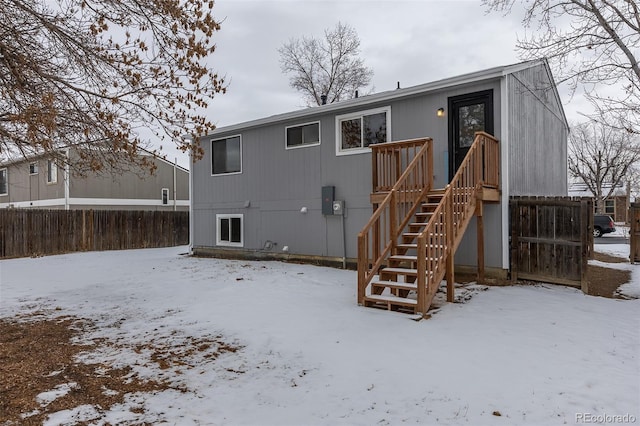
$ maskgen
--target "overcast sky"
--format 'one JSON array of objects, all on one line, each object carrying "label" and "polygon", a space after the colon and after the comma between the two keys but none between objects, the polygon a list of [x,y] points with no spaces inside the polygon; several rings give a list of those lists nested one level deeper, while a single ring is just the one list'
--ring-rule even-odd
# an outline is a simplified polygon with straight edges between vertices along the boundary
[{"label": "overcast sky", "polygon": [[[280,71],[278,48],[290,39],[305,36],[323,37],[324,28],[333,28],[338,21],[351,25],[357,32],[361,41],[361,57],[374,72],[373,83],[374,93],[394,89],[399,81],[402,88],[492,67],[521,62],[515,47],[517,37],[526,34],[521,22],[523,15],[522,10],[514,9],[510,15],[504,16],[500,13],[487,14],[480,1],[444,0],[227,0],[216,0],[213,13],[222,23],[221,31],[216,35],[217,49],[209,61],[213,69],[226,76],[229,84],[227,93],[214,99],[206,114],[219,127],[304,108],[303,98],[288,85],[289,77]],[[578,112],[587,105],[578,97],[570,101],[566,90],[560,87],[568,119],[580,119]]]}]

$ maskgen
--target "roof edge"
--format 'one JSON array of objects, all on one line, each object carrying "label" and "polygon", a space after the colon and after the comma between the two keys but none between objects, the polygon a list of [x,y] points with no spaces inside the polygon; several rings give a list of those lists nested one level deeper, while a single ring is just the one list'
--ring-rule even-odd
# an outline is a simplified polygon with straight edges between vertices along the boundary
[{"label": "roof edge", "polygon": [[443,89],[450,87],[496,78],[501,78],[518,71],[536,66],[547,61],[544,59],[537,59],[504,66],[499,66],[430,82],[405,88],[386,91],[325,105],[311,107],[238,123],[218,128],[203,137],[248,129],[261,126],[319,114],[328,113],[356,106],[364,106],[374,103],[387,101]]}]

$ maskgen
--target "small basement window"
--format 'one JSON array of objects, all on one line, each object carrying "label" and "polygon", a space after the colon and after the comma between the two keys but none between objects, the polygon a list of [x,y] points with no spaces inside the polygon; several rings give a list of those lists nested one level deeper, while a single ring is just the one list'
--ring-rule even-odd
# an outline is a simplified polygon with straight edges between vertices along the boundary
[{"label": "small basement window", "polygon": [[285,128],[286,138],[286,147],[287,149],[311,146],[315,146],[320,144],[320,122],[314,122],[293,126],[289,126]]},{"label": "small basement window", "polygon": [[169,189],[167,188],[162,188],[161,199],[162,197],[162,203],[163,205],[167,205],[168,203]]},{"label": "small basement window", "polygon": [[242,173],[241,160],[241,138],[240,135],[211,141],[212,163],[212,175]]},{"label": "small basement window", "polygon": [[226,246],[243,247],[243,214],[216,214],[217,232],[216,244],[220,246]]},{"label": "small basement window", "polygon": [[368,146],[375,144],[388,142],[390,133],[390,107],[385,107],[361,112],[342,115],[336,117],[336,155],[344,155],[358,153],[369,152]]},{"label": "small basement window", "polygon": [[38,163],[36,162],[34,162],[29,164],[29,173],[30,175],[34,175],[38,174]]}]

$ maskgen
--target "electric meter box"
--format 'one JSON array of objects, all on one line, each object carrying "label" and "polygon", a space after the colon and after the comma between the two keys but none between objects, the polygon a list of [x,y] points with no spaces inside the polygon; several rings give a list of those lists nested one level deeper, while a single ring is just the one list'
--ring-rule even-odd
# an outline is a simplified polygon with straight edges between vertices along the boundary
[{"label": "electric meter box", "polygon": [[335,199],[335,186],[322,186],[322,215],[333,215],[334,213],[333,207],[333,203]]},{"label": "electric meter box", "polygon": [[333,214],[336,215],[343,215],[344,213],[344,201],[342,200],[334,200],[333,205]]}]

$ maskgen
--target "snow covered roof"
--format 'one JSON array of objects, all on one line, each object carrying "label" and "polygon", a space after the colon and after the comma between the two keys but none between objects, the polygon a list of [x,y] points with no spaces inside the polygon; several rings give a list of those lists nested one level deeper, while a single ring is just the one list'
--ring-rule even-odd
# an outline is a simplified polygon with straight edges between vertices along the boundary
[{"label": "snow covered roof", "polygon": [[[570,182],[568,190],[568,196],[594,197],[594,194],[590,191],[585,183]],[[627,190],[625,184],[621,183],[614,189],[613,196],[623,196],[627,195]],[[602,189],[604,194],[608,193],[612,186],[612,183],[604,183]]]}]

